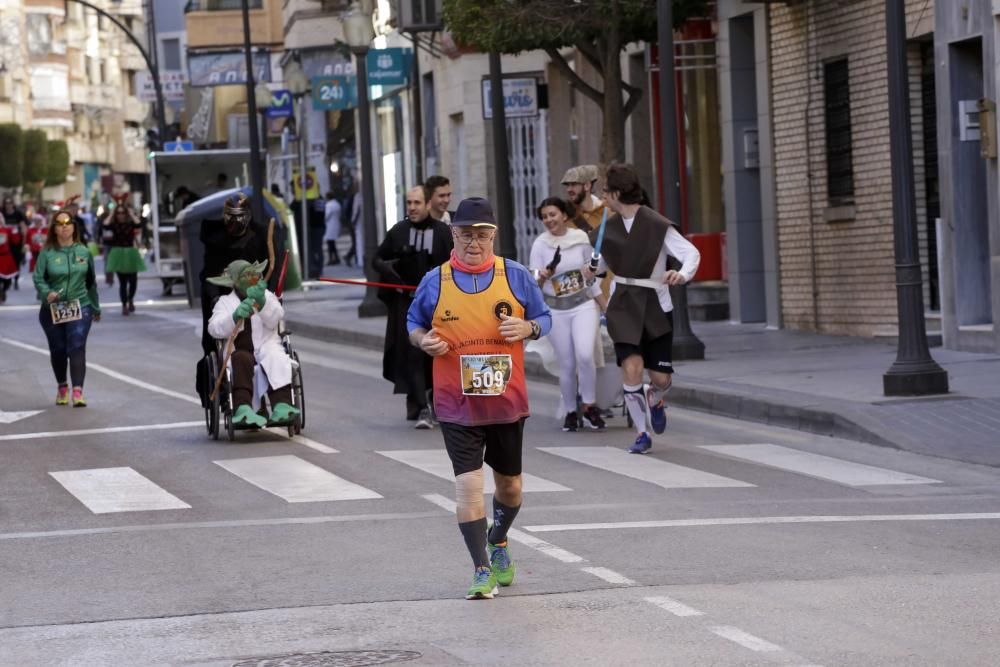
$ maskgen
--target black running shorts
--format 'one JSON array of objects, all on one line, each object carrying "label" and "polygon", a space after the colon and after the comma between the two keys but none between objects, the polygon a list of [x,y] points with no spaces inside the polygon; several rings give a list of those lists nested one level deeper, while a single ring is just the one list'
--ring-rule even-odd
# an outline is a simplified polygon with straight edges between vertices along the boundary
[{"label": "black running shorts", "polygon": [[644,362],[644,368],[657,372],[666,373],[673,373],[672,360],[673,318],[673,311],[665,313],[671,325],[671,332],[655,338],[648,338],[644,331],[639,346],[627,343],[615,343],[614,347],[618,366],[621,366],[624,359],[633,355],[641,355]]},{"label": "black running shorts", "polygon": [[522,445],[524,422],[523,418],[514,423],[467,426],[451,423],[441,422],[440,424],[447,452],[452,463],[455,476],[477,470],[482,467],[484,460],[495,471],[503,475],[512,476],[520,475],[522,470]]}]

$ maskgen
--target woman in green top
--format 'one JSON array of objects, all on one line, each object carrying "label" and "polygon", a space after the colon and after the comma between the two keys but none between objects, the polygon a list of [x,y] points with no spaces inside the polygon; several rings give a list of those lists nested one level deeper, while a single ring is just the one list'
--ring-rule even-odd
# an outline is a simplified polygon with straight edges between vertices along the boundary
[{"label": "woman in green top", "polygon": [[39,320],[48,340],[51,363],[58,386],[56,405],[68,405],[70,397],[69,386],[66,381],[68,361],[72,388],[73,407],[86,407],[83,390],[86,365],[85,351],[87,338],[92,321],[99,321],[101,312],[98,298],[93,258],[86,246],[81,243],[79,230],[68,212],[62,210],[56,213],[49,228],[46,242],[38,258],[33,277],[41,305]]}]

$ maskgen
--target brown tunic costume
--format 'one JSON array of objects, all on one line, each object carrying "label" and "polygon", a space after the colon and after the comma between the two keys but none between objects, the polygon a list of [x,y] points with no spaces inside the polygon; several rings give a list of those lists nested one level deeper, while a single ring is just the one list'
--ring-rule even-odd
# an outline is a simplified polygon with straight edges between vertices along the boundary
[{"label": "brown tunic costume", "polygon": [[[626,231],[622,215],[616,214],[608,219],[602,246],[601,253],[609,269],[617,276],[624,278],[649,279],[655,267],[670,225],[674,224],[648,207],[642,206],[637,212],[630,232]],[[640,344],[644,330],[647,338],[655,338],[668,334],[672,329],[670,323],[660,304],[656,291],[651,288],[618,283],[609,303],[606,314],[609,335],[615,343]],[[591,231],[591,242],[595,244],[598,230]]]}]

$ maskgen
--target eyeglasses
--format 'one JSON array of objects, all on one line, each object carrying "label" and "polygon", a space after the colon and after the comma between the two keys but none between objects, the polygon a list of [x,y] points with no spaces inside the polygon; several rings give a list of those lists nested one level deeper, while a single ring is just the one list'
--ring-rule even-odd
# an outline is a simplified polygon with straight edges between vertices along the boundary
[{"label": "eyeglasses", "polygon": [[57,226],[68,226],[73,225],[73,220],[68,218],[63,218],[61,217],[56,219],[54,224]]},{"label": "eyeglasses", "polygon": [[493,232],[481,232],[479,233],[458,233],[457,238],[459,242],[468,247],[475,243],[481,246],[493,241]]}]

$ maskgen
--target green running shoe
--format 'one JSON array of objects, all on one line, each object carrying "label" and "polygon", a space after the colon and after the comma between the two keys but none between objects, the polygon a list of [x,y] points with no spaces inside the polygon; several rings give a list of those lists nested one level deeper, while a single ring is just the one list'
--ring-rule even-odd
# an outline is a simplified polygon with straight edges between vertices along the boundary
[{"label": "green running shoe", "polygon": [[516,569],[515,565],[510,557],[509,551],[507,546],[496,546],[488,543],[488,550],[490,558],[491,568],[499,585],[502,586],[508,586],[512,584],[515,575]]},{"label": "green running shoe", "polygon": [[466,595],[466,600],[483,599],[491,599],[498,593],[497,580],[492,571],[488,568],[477,568],[472,585]]},{"label": "green running shoe", "polygon": [[233,425],[245,425],[253,427],[264,428],[267,424],[267,420],[263,417],[255,413],[249,405],[244,404],[239,406],[236,410],[232,418]]}]

